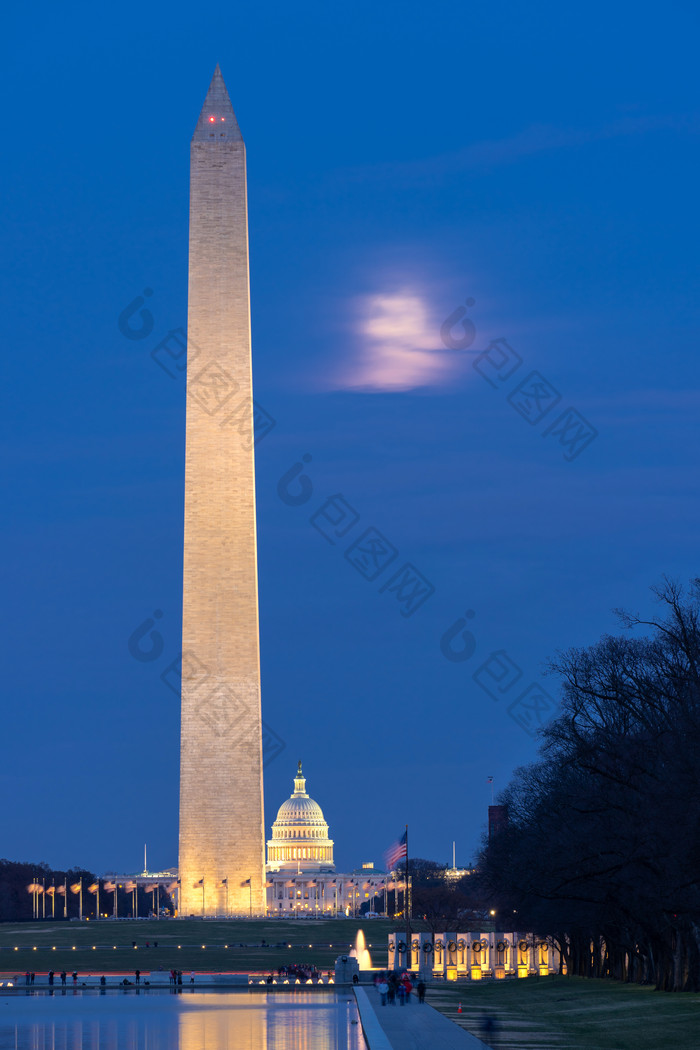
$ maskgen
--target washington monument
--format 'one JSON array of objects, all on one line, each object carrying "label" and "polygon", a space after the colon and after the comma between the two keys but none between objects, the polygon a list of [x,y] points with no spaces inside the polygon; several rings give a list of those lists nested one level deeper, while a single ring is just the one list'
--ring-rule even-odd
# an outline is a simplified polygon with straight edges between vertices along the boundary
[{"label": "washington monument", "polygon": [[252,383],[245,145],[218,65],[191,141],[183,614],[179,863],[179,915],[261,914],[265,911],[264,838]]}]

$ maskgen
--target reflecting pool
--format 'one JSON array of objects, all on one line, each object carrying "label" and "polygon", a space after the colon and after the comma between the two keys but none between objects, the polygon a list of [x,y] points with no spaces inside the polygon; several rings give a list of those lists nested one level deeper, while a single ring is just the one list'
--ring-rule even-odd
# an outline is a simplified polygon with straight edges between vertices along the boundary
[{"label": "reflecting pool", "polygon": [[340,992],[308,993],[193,992],[177,995],[151,990],[137,994],[133,992],[81,992],[50,996],[46,993],[0,997],[0,1050],[366,1050],[354,996]]}]

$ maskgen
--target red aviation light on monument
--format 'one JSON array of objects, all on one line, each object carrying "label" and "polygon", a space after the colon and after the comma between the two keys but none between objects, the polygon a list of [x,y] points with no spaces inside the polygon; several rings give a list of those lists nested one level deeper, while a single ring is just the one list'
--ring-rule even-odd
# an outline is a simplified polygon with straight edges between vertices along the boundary
[{"label": "red aviation light on monument", "polygon": [[215,122],[216,119],[215,116],[210,116],[209,118],[209,122],[211,123]]}]

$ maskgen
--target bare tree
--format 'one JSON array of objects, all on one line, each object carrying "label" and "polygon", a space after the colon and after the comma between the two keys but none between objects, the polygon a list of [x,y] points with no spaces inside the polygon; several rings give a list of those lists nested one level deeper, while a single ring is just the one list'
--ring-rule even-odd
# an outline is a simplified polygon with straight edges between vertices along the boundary
[{"label": "bare tree", "polygon": [[628,613],[618,613],[626,632],[643,627],[651,631],[649,637],[607,636],[591,647],[561,652],[550,667],[562,680],[561,716],[543,732],[541,762],[518,771],[501,799],[509,808],[509,827],[484,848],[480,862],[480,880],[486,891],[542,933],[558,939],[570,972],[654,982],[659,989],[700,989],[700,824],[697,815],[700,775],[697,760],[700,744],[700,588],[696,579],[687,590],[667,579],[654,593],[661,612],[657,619],[647,621]]}]

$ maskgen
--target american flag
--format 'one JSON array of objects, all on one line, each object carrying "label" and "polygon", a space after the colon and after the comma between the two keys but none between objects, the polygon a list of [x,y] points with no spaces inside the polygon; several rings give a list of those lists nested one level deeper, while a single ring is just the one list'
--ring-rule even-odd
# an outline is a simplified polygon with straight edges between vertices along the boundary
[{"label": "american flag", "polygon": [[404,832],[403,836],[390,847],[384,854],[387,867],[390,871],[394,868],[398,860],[407,857],[407,832]]}]

